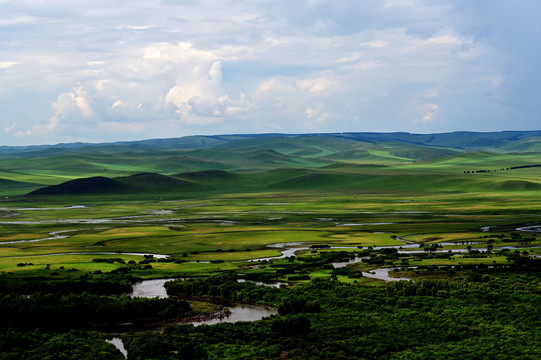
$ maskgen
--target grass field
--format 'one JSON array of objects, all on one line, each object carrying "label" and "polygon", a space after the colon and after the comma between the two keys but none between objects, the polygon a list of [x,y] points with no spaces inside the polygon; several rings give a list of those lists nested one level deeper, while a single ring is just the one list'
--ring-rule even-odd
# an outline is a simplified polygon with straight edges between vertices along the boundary
[{"label": "grass field", "polygon": [[[190,262],[182,263],[152,263],[152,270],[135,269],[138,276],[146,277],[172,275],[203,275],[218,271],[238,269],[244,261],[281,255],[279,249],[266,246],[281,243],[298,243],[304,246],[321,245],[363,247],[405,245],[400,239],[423,244],[445,243],[444,249],[474,248],[485,247],[492,238],[492,246],[517,245],[510,237],[515,228],[525,224],[539,221],[541,211],[533,193],[524,194],[519,192],[495,193],[487,191],[466,197],[462,194],[419,195],[373,194],[364,195],[336,192],[317,196],[312,192],[245,193],[194,199],[139,201],[129,201],[110,198],[97,202],[79,201],[73,198],[66,205],[20,199],[14,203],[3,202],[2,210],[7,216],[0,219],[0,243],[0,270],[5,273],[11,272],[16,276],[47,276],[56,271],[58,276],[78,276],[99,270],[106,272],[124,265],[92,262],[94,258],[121,256],[125,260],[138,262],[144,258],[124,253],[147,253],[167,255]],[[466,263],[489,264],[493,262],[505,263],[505,258],[487,259],[463,259],[459,257],[450,261],[438,260],[439,265]],[[432,265],[437,263],[426,260],[411,265]],[[530,245],[536,246],[541,243],[536,239]],[[316,272],[315,276],[323,276],[326,272]],[[49,238],[42,241],[24,242],[26,241]],[[75,252],[89,255],[65,254]],[[489,233],[482,229],[491,226]],[[50,270],[45,270],[46,264],[50,264]],[[22,263],[34,265],[17,266]],[[55,234],[66,237],[55,238]]]},{"label": "grass field", "polygon": [[[538,164],[540,158],[535,141],[524,134],[514,146],[507,134],[495,134],[493,145],[467,150],[468,141],[475,142],[472,135],[461,137],[437,136],[432,139],[422,136],[415,137],[416,144],[403,141],[414,139],[405,134],[384,135],[365,134],[361,142],[353,133],[338,136],[316,135],[308,137],[266,136],[255,138],[244,136],[206,139],[211,145],[203,145],[202,138],[187,139],[183,142],[149,141],[136,148],[129,144],[34,151],[0,153],[0,271],[20,276],[50,276],[53,268],[65,266],[56,276],[79,276],[97,271],[107,272],[125,265],[92,262],[93,258],[122,256],[125,261],[139,262],[144,257],[125,253],[147,253],[165,255],[188,262],[181,263],[167,262],[152,263],[152,269],[132,269],[141,277],[169,275],[207,275],[213,272],[240,269],[247,260],[280,256],[280,249],[267,246],[273,244],[292,243],[302,246],[318,245],[364,247],[404,245],[408,242],[427,245],[442,243],[445,250],[509,246],[528,247],[538,254],[541,237],[529,232],[512,237],[518,226],[541,224],[541,167],[524,167]],[[116,192],[100,193],[100,188],[79,190],[75,193],[24,195],[31,190],[73,179],[97,175],[110,177],[116,184]],[[469,258],[462,261],[483,264],[489,260]],[[329,272],[317,270],[312,276],[329,276]],[[68,253],[90,253],[82,256]]]}]

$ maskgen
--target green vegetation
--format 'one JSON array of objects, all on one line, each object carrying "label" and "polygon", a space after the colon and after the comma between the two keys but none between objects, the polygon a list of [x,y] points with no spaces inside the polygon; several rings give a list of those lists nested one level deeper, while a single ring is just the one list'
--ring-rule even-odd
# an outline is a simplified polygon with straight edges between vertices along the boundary
[{"label": "green vegetation", "polygon": [[20,327],[31,328],[64,329],[84,327],[91,325],[96,326],[100,324],[116,324],[126,322],[142,323],[167,319],[175,319],[186,315],[191,310],[189,304],[185,301],[178,301],[172,298],[161,299],[157,298],[152,299],[133,297],[118,297],[84,294],[58,296],[54,294],[36,294],[25,298],[18,295],[4,295],[0,296],[1,304],[0,313],[2,320],[1,327]]},{"label": "green vegetation", "polygon": [[[191,326],[170,327],[161,334],[129,334],[124,336],[126,347],[135,359],[171,358],[189,350],[192,357],[185,355],[181,358],[208,359],[360,359],[490,359],[498,358],[515,359],[531,359],[540,357],[539,339],[539,278],[528,276],[514,276],[510,278],[491,277],[484,282],[470,281],[453,281],[437,279],[392,283],[384,288],[349,285],[336,281],[319,279],[287,290],[272,289],[245,284],[238,284],[222,277],[196,281],[170,288],[180,292],[228,296],[279,303],[280,315],[260,322],[195,327]],[[520,283],[520,293],[516,292],[515,283]]]},{"label": "green vegetation", "polygon": [[[107,185],[108,193],[147,192],[182,193],[200,191],[234,192],[275,190],[307,185],[315,189],[323,187],[356,189],[368,187],[375,190],[408,189],[414,183],[424,190],[453,191],[441,188],[441,176],[445,175],[449,188],[467,186],[474,190],[487,186],[538,187],[537,169],[516,167],[538,164],[539,132],[503,132],[499,133],[456,133],[421,135],[401,133],[380,134],[376,133],[321,134],[305,135],[257,135],[200,137],[105,144],[70,144],[51,147],[0,148],[0,177],[3,195],[23,194],[46,185],[57,185],[68,180],[98,177],[116,178]],[[94,179],[47,190],[48,193],[94,194],[94,188],[103,185]],[[488,170],[499,173],[488,180],[486,176],[459,176],[479,170]],[[415,176],[417,181],[398,181],[388,175]],[[526,183],[514,184],[517,179]]]},{"label": "green vegetation", "polygon": [[19,329],[8,329],[0,332],[0,358],[7,360],[16,360],[20,359],[37,360],[73,359],[90,360],[98,359],[109,360],[120,360],[124,359],[123,355],[113,345],[106,342],[103,334],[94,331],[76,330],[72,330],[66,333],[57,334],[57,333],[38,330],[30,332]]},{"label": "green vegetation", "polygon": [[[70,353],[73,359],[85,358],[64,344],[70,338],[81,348],[92,347],[108,354],[97,358],[117,358],[99,334],[70,329],[90,329],[97,322],[138,322],[153,329],[153,323],[217,315],[221,308],[204,301],[226,299],[277,307],[279,315],[251,323],[204,326],[172,326],[160,334],[123,334],[130,359],[403,359],[442,358],[485,359],[530,359],[540,357],[538,311],[541,276],[541,219],[540,132],[420,134],[236,135],[90,145],[80,144],[0,149],[0,311],[3,321],[0,333],[0,359],[33,359],[38,354]],[[129,299],[133,284],[142,279],[191,278],[168,283],[169,299]],[[281,285],[276,289],[241,280]],[[415,281],[391,282],[404,277]]]}]

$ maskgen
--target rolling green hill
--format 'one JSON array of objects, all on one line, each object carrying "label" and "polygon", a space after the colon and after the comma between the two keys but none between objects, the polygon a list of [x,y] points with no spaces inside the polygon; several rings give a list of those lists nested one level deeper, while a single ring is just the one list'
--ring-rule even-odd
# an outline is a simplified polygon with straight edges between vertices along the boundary
[{"label": "rolling green hill", "polygon": [[22,182],[23,181],[17,181],[1,178],[0,179],[0,188],[6,193],[13,189],[22,189],[26,188],[29,189],[34,188],[41,185],[38,184]]},{"label": "rolling green hill", "polygon": [[[22,194],[46,186],[64,184],[59,188],[48,188],[54,193],[82,193],[84,186],[100,188],[100,183],[95,178],[112,180],[103,184],[105,192],[112,193],[148,192],[235,191],[260,191],[286,189],[356,189],[380,191],[405,191],[409,188],[458,190],[462,189],[538,189],[541,168],[513,168],[541,164],[541,131],[523,132],[508,131],[493,133],[460,132],[436,134],[385,133],[279,134],[201,136],[100,144],[86,144],[82,143],[19,147],[0,147],[0,194]],[[77,179],[95,179],[76,183],[69,182]]]}]

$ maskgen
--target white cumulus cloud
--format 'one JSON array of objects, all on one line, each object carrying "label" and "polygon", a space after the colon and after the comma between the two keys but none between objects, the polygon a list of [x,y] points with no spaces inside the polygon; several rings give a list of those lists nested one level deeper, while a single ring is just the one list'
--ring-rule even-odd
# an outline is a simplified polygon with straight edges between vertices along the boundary
[{"label": "white cumulus cloud", "polygon": [[436,113],[440,108],[437,104],[433,104],[429,103],[424,105],[425,110],[425,114],[422,119],[422,122],[425,123],[431,121],[435,118],[436,114]]},{"label": "white cumulus cloud", "polygon": [[322,123],[330,118],[330,114],[324,111],[323,106],[321,104],[314,108],[307,108],[305,112],[307,119],[312,120],[318,123]]},{"label": "white cumulus cloud", "polygon": [[18,123],[14,123],[10,125],[5,127],[4,130],[4,134],[8,135],[12,133],[17,124]]},{"label": "white cumulus cloud", "polygon": [[272,131],[296,132],[311,131],[420,131],[473,130],[511,127],[538,128],[539,103],[537,95],[541,51],[535,46],[541,6],[537,0],[525,0],[517,4],[509,2],[434,2],[415,0],[355,1],[173,1],[99,2],[80,0],[75,8],[60,1],[3,1],[0,25],[3,34],[0,64],[0,104],[3,111],[3,143],[48,142],[89,139],[93,141],[126,139],[145,136],[179,136],[198,133]]},{"label": "white cumulus cloud", "polygon": [[7,69],[19,64],[18,62],[12,61],[3,61],[5,62],[0,62],[0,69]]}]

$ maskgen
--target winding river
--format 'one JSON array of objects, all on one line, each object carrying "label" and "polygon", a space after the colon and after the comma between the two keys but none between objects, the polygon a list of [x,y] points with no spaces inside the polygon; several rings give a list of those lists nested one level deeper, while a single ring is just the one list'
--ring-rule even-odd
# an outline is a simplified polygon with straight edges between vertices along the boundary
[{"label": "winding river", "polygon": [[[132,224],[140,226],[171,223],[175,224],[190,221],[203,221],[219,222],[223,225],[232,225],[236,222],[216,219],[224,214],[209,212],[202,217],[177,218],[173,217],[158,218],[155,216],[166,215],[175,215],[172,210],[153,210],[148,214],[95,219],[82,218],[78,219],[30,220],[1,220],[0,224],[11,225],[58,224]],[[277,313],[276,309],[260,306],[235,303],[231,303],[226,305],[231,314],[226,317],[190,322],[196,326],[206,324],[214,324],[222,322],[255,321]],[[143,281],[134,285],[132,296],[153,298],[154,297],[167,297],[164,284],[168,279],[155,279]],[[271,248],[278,249],[281,254],[277,256],[250,260],[250,262],[259,262],[296,256],[297,251],[311,249],[303,243],[298,242],[267,245]],[[64,230],[49,233],[47,237],[36,239],[0,242],[0,245],[5,245],[65,239],[71,236],[75,232],[106,229],[102,228]],[[404,239],[396,238],[404,243],[400,245],[373,247],[373,249],[396,248],[399,253],[424,253],[425,249],[420,249],[418,244],[410,242]],[[393,278],[388,275],[394,268],[381,268],[367,272],[363,272],[363,276],[388,281],[409,280],[406,278]],[[364,257],[356,257],[348,261],[332,263],[335,268],[344,267],[362,261]],[[339,227],[379,225],[390,225],[395,223],[385,223],[353,223],[335,224]],[[541,232],[541,225],[532,225],[516,228],[517,231],[528,232]],[[312,212],[293,212],[243,211],[237,213],[300,214],[308,214]],[[108,340],[114,344],[126,356],[128,355],[119,336]],[[58,208],[20,208],[16,209],[0,208],[0,210],[19,211],[55,210]],[[64,253],[41,255],[36,256],[76,254],[115,254],[117,253],[100,252],[82,253]],[[169,255],[133,253],[123,253],[127,255],[152,255],[156,258],[165,258]],[[333,246],[325,249],[359,249],[355,246]],[[521,247],[512,246],[494,247],[494,249],[521,249]],[[279,287],[280,283],[255,283],[259,285]],[[75,205],[63,209],[84,209],[85,205]],[[466,248],[451,249],[453,253],[468,252]],[[494,226],[486,226],[479,229],[484,232],[490,231]],[[440,249],[431,252],[441,253],[451,251]],[[477,248],[474,250],[487,251],[487,248]],[[270,203],[266,205],[277,205],[278,203]],[[443,245],[462,245],[446,243]],[[456,214],[449,214],[446,216],[456,216]],[[405,213],[418,213],[416,212],[401,212]],[[272,220],[280,218],[268,218]],[[332,219],[321,219],[326,221]],[[540,255],[530,255],[536,257]]]},{"label": "winding river", "polygon": [[[271,315],[277,314],[277,310],[273,308],[260,305],[246,304],[234,302],[229,302],[225,305],[229,310],[231,315],[224,317],[216,318],[200,321],[193,321],[186,324],[192,324],[196,326],[205,324],[209,325],[218,323],[227,322],[232,323],[242,321],[256,321]],[[134,284],[133,289],[132,296],[139,297],[153,298],[156,297],[164,298],[168,296],[164,287],[165,282],[176,279],[153,279],[151,280],[147,280]],[[269,284],[261,283],[261,285],[274,287],[279,286],[278,282]]]},{"label": "winding river", "polygon": [[[279,243],[267,245],[268,248],[280,249],[281,255],[272,257],[262,258],[249,260],[249,262],[262,262],[291,257],[295,257],[297,252],[303,250],[311,250],[312,248],[305,246],[303,242],[290,242],[288,243]],[[425,249],[419,248],[419,244],[400,238],[395,238],[405,243],[401,245],[385,246],[375,246],[370,248],[375,250],[387,248],[395,248],[401,254],[408,254],[425,253]],[[366,272],[362,272],[362,276],[388,281],[410,280],[408,278],[400,278],[390,277],[388,274],[396,268],[379,268]],[[362,261],[366,257],[356,257],[345,262],[336,262],[331,264],[336,268],[348,266]],[[434,250],[430,253],[446,253],[451,251],[454,253],[466,253],[471,251],[467,248],[450,249],[444,249]],[[536,225],[517,228],[516,231],[535,232],[541,232],[541,225]],[[332,246],[318,250],[335,249],[359,249],[355,246]],[[493,249],[494,250],[500,249],[519,250],[525,247],[515,246],[500,246]],[[479,244],[479,242],[471,242],[467,244],[451,243],[440,243],[440,245],[464,245]],[[488,252],[488,248],[475,248],[475,250]],[[537,255],[529,255],[533,257],[540,257]],[[529,247],[540,247],[539,245]],[[355,224],[358,225],[365,225],[363,224]]]},{"label": "winding river", "polygon": [[[218,323],[227,322],[232,323],[242,321],[256,321],[271,315],[278,314],[276,309],[260,305],[245,304],[234,302],[227,302],[226,307],[230,310],[230,315],[225,317],[216,318],[200,321],[189,322],[188,324],[192,324],[196,326],[205,324],[209,325]],[[147,280],[134,284],[133,289],[132,296],[137,297],[153,298],[155,297],[164,298],[168,296],[164,287],[165,282],[175,279],[153,279],[151,280]],[[276,283],[267,284],[261,283],[262,285],[271,286],[275,286]]]},{"label": "winding river", "polygon": [[[232,323],[244,321],[257,321],[269,316],[277,314],[277,309],[260,305],[246,304],[233,302],[229,302],[223,306],[227,307],[229,311],[229,315],[224,317],[217,317],[204,320],[198,320],[190,322],[183,322],[178,324],[191,324],[195,326],[204,325],[211,325],[224,322]],[[164,287],[165,282],[176,279],[150,279],[134,284],[131,296],[137,297],[154,298],[165,298],[168,296]],[[127,352],[120,336],[111,336],[106,340],[119,349],[123,355],[127,358]],[[269,286],[275,286],[276,282],[271,285],[262,283],[262,285]]]},{"label": "winding river", "polygon": [[[220,317],[203,320],[194,321],[187,323],[195,326],[204,325],[210,325],[225,322],[233,323],[244,321],[257,321],[269,316],[277,314],[277,309],[260,305],[246,304],[230,302],[226,306],[230,313],[227,317]],[[168,296],[164,287],[165,282],[169,281],[174,279],[150,279],[134,284],[131,296],[138,297],[154,298],[155,297],[164,298]],[[403,278],[390,278],[388,273],[394,269],[377,269],[370,272],[363,272],[363,276],[381,279],[387,281],[407,280]],[[106,341],[117,347],[126,358],[127,352],[120,336],[111,336]],[[360,256],[347,262],[338,263],[332,263],[336,267],[341,267],[363,260]],[[279,287],[281,283],[272,283],[254,282],[258,285],[275,287]],[[239,282],[248,281],[239,278]]]}]

